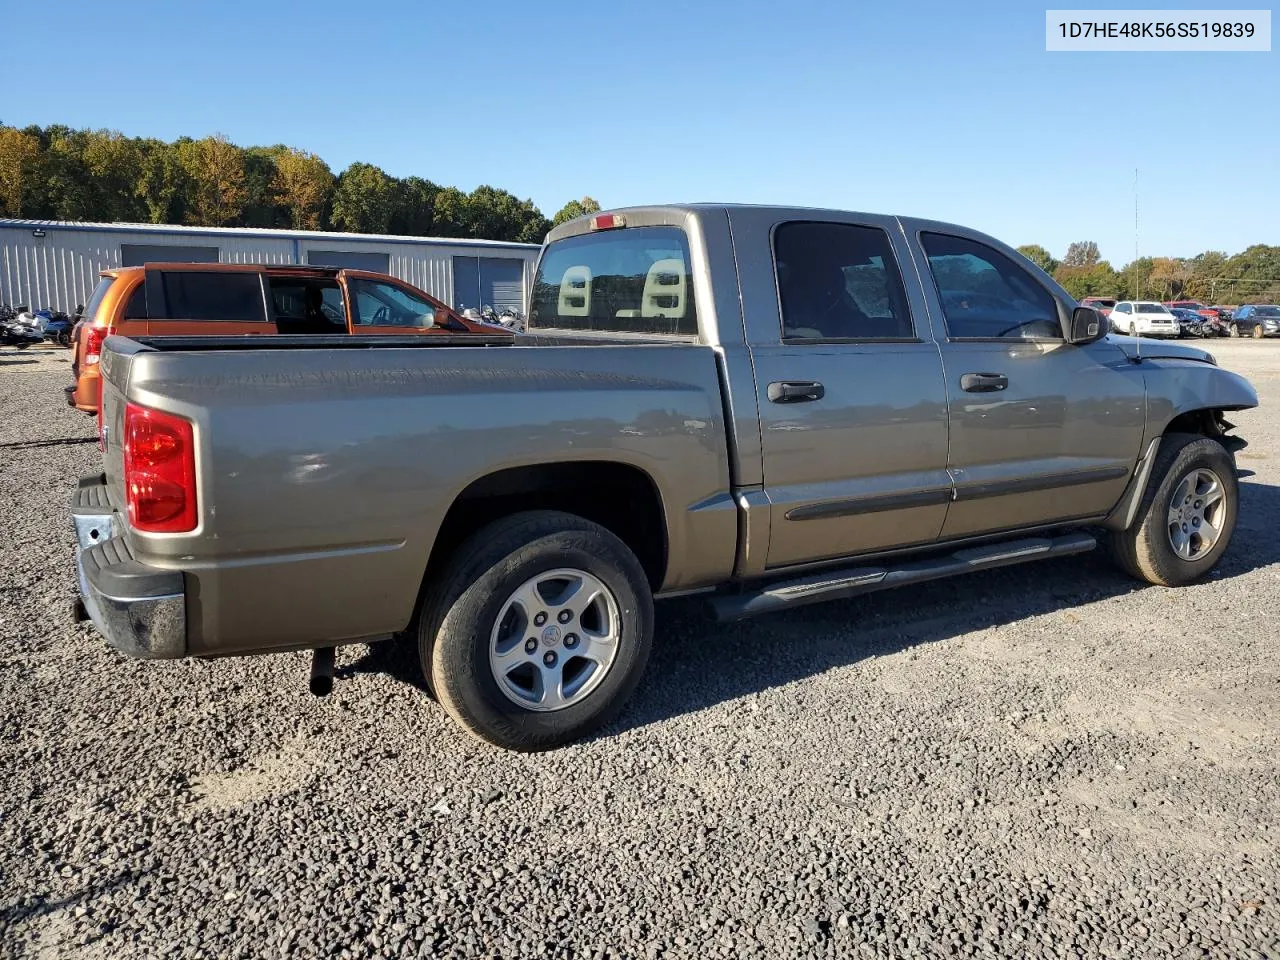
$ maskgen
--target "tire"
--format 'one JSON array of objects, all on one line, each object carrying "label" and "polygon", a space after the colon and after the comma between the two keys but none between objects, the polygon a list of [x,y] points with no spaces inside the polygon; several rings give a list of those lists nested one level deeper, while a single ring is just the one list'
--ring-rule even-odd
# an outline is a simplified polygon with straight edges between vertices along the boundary
[{"label": "tire", "polygon": [[[1108,537],[1111,557],[1120,568],[1134,577],[1152,584],[1172,587],[1186,585],[1206,575],[1218,562],[1228,547],[1238,516],[1238,483],[1233,459],[1224,447],[1214,439],[1192,434],[1170,434],[1163,439],[1145,492],[1133,524],[1128,530],[1114,532]],[[1192,554],[1189,558],[1178,555],[1173,542],[1173,510],[1181,504],[1171,503],[1176,493],[1190,493],[1193,497],[1185,506],[1190,510],[1202,501],[1194,500],[1194,491],[1179,490],[1184,481],[1211,473],[1220,485],[1222,495],[1215,508],[1206,505],[1203,521],[1182,524],[1184,530],[1206,529],[1199,524],[1211,522],[1219,530],[1216,539],[1206,550],[1195,551],[1195,535],[1190,539]],[[1206,546],[1202,536],[1199,545]]]},{"label": "tire", "polygon": [[1229,327],[1228,335],[1233,338],[1237,338],[1241,336],[1239,328],[1236,323],[1231,323]]},{"label": "tire", "polygon": [[1265,332],[1263,326],[1260,324],[1256,324],[1252,330],[1252,337],[1255,339],[1263,339]]},{"label": "tire", "polygon": [[[620,539],[601,526],[571,514],[549,511],[533,511],[506,517],[482,529],[459,548],[423,604],[418,626],[419,655],[436,696],[446,711],[470,733],[496,746],[522,751],[548,750],[579,738],[607,723],[625,704],[641,678],[653,640],[653,602],[647,578],[636,556]],[[534,624],[516,596],[533,597],[529,584],[556,584],[562,581],[604,588],[581,618],[581,639],[573,630],[580,620],[571,618],[561,631],[555,595],[546,604],[550,620]],[[602,627],[613,624],[614,643],[592,640],[591,617]],[[492,661],[498,656],[509,657],[515,668],[504,675]],[[550,693],[540,679],[554,674],[564,680]],[[544,667],[547,658],[555,659],[560,673]],[[613,650],[606,665],[598,650]],[[508,634],[516,641],[504,647],[501,639]],[[588,657],[595,650],[598,663]]]},{"label": "tire", "polygon": [[1131,321],[1129,325],[1129,335],[1134,337],[1138,336],[1136,329],[1136,323]]}]

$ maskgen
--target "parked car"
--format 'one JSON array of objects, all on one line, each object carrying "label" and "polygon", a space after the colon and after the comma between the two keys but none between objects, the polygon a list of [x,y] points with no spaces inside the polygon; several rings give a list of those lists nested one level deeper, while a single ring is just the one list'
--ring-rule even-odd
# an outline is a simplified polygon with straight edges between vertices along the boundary
[{"label": "parked car", "polygon": [[149,263],[144,266],[104,270],[73,335],[72,371],[76,381],[66,389],[69,404],[92,415],[97,413],[100,390],[98,363],[107,336],[295,335],[347,335],[353,333],[387,335],[493,332],[485,325],[465,320],[441,302],[405,282],[381,273],[320,267],[216,263]]},{"label": "parked car", "polygon": [[1180,337],[1204,337],[1210,335],[1205,326],[1210,321],[1193,310],[1179,307],[1170,307],[1170,311],[1178,323]]},{"label": "parked car", "polygon": [[1175,338],[1179,335],[1179,325],[1169,308],[1158,302],[1144,301],[1122,301],[1117,303],[1109,319],[1114,329],[1132,336],[1168,337]]},{"label": "parked car", "polygon": [[1002,243],[963,227],[908,218],[778,207],[697,205],[633,208],[577,218],[551,230],[536,267],[526,335],[395,338],[110,338],[102,351],[104,472],[82,478],[73,502],[82,610],[111,644],[136,657],[173,658],[313,649],[313,690],[331,686],[334,645],[407,635],[440,704],[471,733],[498,745],[531,751],[559,745],[605,723],[637,686],[653,640],[653,598],[703,594],[724,621],[1023,561],[1085,552],[1106,539],[1123,570],[1145,581],[1176,587],[1209,573],[1226,550],[1238,512],[1235,448],[1224,413],[1257,405],[1254,388],[1197,347],[1108,336],[1108,322]]},{"label": "parked car", "polygon": [[1179,300],[1175,301],[1164,302],[1164,305],[1170,308],[1179,308],[1192,310],[1201,316],[1207,318],[1213,318],[1218,316],[1217,310],[1198,301],[1192,300]]},{"label": "parked car", "polygon": [[1081,305],[1091,307],[1098,310],[1104,316],[1109,316],[1117,302],[1114,298],[1096,297],[1085,297],[1080,302]]},{"label": "parked car", "polygon": [[1280,335],[1280,305],[1251,304],[1242,306],[1235,311],[1230,326],[1231,336],[1251,336],[1255,338]]}]

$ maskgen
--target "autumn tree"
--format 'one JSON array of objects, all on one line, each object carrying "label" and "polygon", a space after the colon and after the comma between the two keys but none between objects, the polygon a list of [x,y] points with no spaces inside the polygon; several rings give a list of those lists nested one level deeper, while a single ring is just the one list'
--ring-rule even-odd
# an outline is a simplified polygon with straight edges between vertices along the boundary
[{"label": "autumn tree", "polygon": [[[567,203],[557,212],[552,220],[552,225],[556,226],[583,215],[599,212],[601,208],[599,203],[589,196],[585,196],[580,200],[572,200]],[[1047,251],[1044,256],[1048,256]]]},{"label": "autumn tree", "polygon": [[90,180],[88,201],[93,210],[85,211],[96,218],[113,222],[124,221],[135,222],[141,218],[142,211],[136,187],[141,177],[142,152],[136,140],[125,137],[117,131],[101,130],[85,134],[81,149],[80,161]]},{"label": "autumn tree", "polygon": [[187,212],[187,222],[197,225],[221,226],[230,224],[240,218],[249,199],[249,192],[246,187],[245,164],[242,151],[223,135],[220,134],[179,144],[178,159],[190,180],[190,206]]},{"label": "autumn tree", "polygon": [[[1029,244],[1016,247],[1017,251],[1045,272],[1052,275],[1059,265],[1058,261],[1052,257],[1048,250],[1039,244]],[[569,209],[572,203],[564,208],[561,213]],[[557,214],[557,224],[561,215]]]},{"label": "autumn tree", "polygon": [[179,159],[177,147],[156,139],[146,139],[139,142],[140,158],[138,179],[135,185],[135,193],[143,208],[143,214],[147,222],[160,224],[181,222],[183,217],[189,178]]},{"label": "autumn tree", "polygon": [[33,187],[33,177],[40,160],[40,140],[35,136],[11,127],[0,127],[0,210],[5,216],[18,217],[30,212],[29,196]]},{"label": "autumn tree", "polygon": [[1055,280],[1077,300],[1087,296],[1098,296],[1117,297],[1122,294],[1119,288],[1119,276],[1108,261],[1101,261],[1092,265],[1076,266],[1059,265],[1053,274]]},{"label": "autumn tree", "polygon": [[342,230],[363,233],[388,233],[396,199],[396,182],[377,166],[355,161],[338,178],[333,200],[332,219],[334,226]]},{"label": "autumn tree", "polygon": [[1096,265],[1100,260],[1100,253],[1096,242],[1092,241],[1071,242],[1062,261],[1063,265],[1074,267]]}]

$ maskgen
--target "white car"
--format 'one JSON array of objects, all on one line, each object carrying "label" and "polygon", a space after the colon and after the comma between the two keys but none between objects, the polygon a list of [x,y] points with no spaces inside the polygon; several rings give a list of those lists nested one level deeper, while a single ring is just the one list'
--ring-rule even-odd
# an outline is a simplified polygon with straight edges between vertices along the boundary
[{"label": "white car", "polygon": [[1147,336],[1177,338],[1180,330],[1177,319],[1163,303],[1149,301],[1121,301],[1116,304],[1110,316],[1111,328],[1119,333],[1135,336]]}]

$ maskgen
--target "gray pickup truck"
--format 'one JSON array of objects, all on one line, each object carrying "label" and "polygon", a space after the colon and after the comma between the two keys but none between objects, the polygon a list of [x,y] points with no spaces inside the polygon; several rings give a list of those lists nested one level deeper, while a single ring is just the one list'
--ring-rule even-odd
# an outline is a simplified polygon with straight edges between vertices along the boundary
[{"label": "gray pickup truck", "polygon": [[1115,337],[1104,320],[1003,243],[947,223],[825,210],[699,205],[633,208],[577,219],[553,230],[541,254],[530,299],[527,337],[108,339],[102,358],[104,473],[81,479],[73,504],[83,616],[124,653],[160,659],[314,649],[313,688],[330,685],[334,645],[410,635],[435,696],[471,732],[497,745],[533,751],[563,743],[605,722],[635,689],[651,645],[654,599],[704,592],[720,618],[734,619],[966,572],[1086,551],[1104,540],[1123,571],[1153,583],[1179,586],[1207,573],[1225,552],[1237,518],[1238,490],[1227,412],[1257,405],[1256,391],[1200,348]]}]

